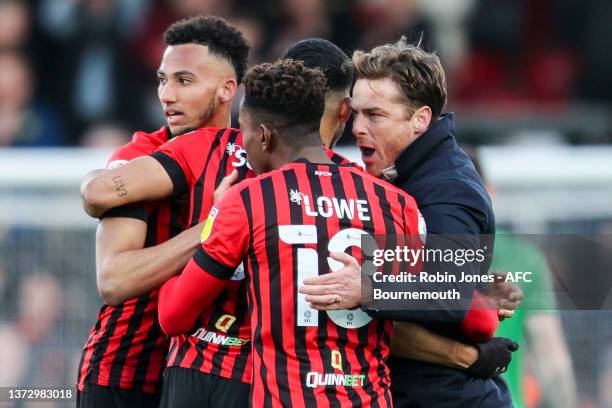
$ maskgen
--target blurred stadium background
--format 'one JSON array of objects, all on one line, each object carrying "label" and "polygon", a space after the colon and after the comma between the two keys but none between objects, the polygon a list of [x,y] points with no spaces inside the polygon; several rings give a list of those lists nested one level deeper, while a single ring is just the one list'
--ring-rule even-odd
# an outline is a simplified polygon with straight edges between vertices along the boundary
[{"label": "blurred stadium background", "polygon": [[[396,40],[402,33],[415,40],[423,33],[428,49],[437,50],[447,71],[450,95],[447,110],[456,112],[456,134],[461,144],[475,146],[495,194],[494,201],[499,224],[519,234],[612,234],[612,70],[612,2],[605,0],[67,0],[0,0],[0,386],[74,386],[81,346],[101,304],[95,285],[94,244],[96,221],[86,217],[79,206],[78,185],[85,172],[103,166],[112,148],[128,141],[132,131],[158,129],[164,121],[157,99],[155,74],[164,46],[160,34],[176,19],[202,13],[222,15],[242,29],[252,45],[251,63],[274,59],[297,39],[316,36],[328,38],[349,52]],[[580,408],[612,407],[612,312],[598,311],[560,311],[577,383]],[[356,156],[349,133],[342,138],[340,149],[350,156]],[[560,263],[569,263],[573,252],[555,253]],[[537,392],[531,406],[538,406]]]}]

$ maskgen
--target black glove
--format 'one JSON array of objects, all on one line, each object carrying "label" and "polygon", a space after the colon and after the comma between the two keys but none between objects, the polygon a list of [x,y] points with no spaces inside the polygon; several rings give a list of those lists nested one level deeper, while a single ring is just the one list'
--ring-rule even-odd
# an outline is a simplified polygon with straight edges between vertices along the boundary
[{"label": "black glove", "polygon": [[479,355],[475,363],[468,367],[465,371],[469,374],[475,377],[488,378],[505,372],[512,358],[512,352],[517,351],[519,347],[517,343],[509,339],[500,337],[496,337],[486,342],[474,344],[478,348]]}]

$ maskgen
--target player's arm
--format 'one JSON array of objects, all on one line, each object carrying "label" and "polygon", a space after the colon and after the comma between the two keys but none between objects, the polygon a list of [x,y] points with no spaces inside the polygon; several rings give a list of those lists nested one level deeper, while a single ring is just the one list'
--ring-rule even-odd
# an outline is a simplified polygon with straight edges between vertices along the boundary
[{"label": "player's arm", "polygon": [[407,322],[395,322],[391,349],[393,355],[405,358],[437,364],[455,368],[464,369],[475,363],[478,357],[478,349],[474,346],[466,344],[438,335],[415,323]]},{"label": "player's arm", "polygon": [[[457,323],[462,333],[471,341],[480,342],[492,339],[499,325],[499,320],[496,302],[486,296],[477,289],[474,284],[458,283],[452,281],[447,283],[426,283],[418,282],[415,288],[411,282],[406,289],[410,290],[432,292],[430,291],[449,289],[460,293],[460,299],[455,302],[451,300],[444,300],[440,302],[432,309],[417,311],[418,307],[409,303],[402,310],[392,311],[396,316],[396,321],[444,321]],[[453,219],[447,215],[451,211],[460,212],[451,206],[447,206],[443,209],[437,208],[435,212],[439,219],[441,214],[445,214],[444,225],[451,231],[455,231],[453,235],[441,235],[438,231],[441,226],[433,224],[433,233],[420,215],[418,210],[411,210],[408,206],[407,219],[412,220],[408,231],[411,238],[416,237],[417,231],[423,242],[427,241],[427,249],[451,250],[457,253],[466,249],[476,249],[480,247],[479,243],[480,239],[475,232],[479,228],[476,219],[467,211]],[[467,262],[460,266],[454,262],[434,262],[425,263],[424,267],[418,271],[424,270],[429,272],[446,271],[458,278],[464,271],[472,276],[480,274],[480,262]],[[494,286],[501,285],[500,281],[495,281]],[[413,212],[418,213],[415,222]],[[460,300],[469,298],[469,303]],[[423,238],[429,233],[429,239]]]},{"label": "player's arm", "polygon": [[[185,231],[163,243],[152,247],[144,248],[147,230],[146,219],[136,217],[118,216],[110,216],[102,219],[98,227],[96,238],[96,272],[98,289],[105,302],[110,305],[117,305],[128,299],[142,295],[158,287],[169,278],[181,270],[193,254],[200,242],[199,238],[202,228],[201,223]],[[141,209],[123,209],[125,211],[145,211]]]},{"label": "player's arm", "polygon": [[[202,226],[198,225],[157,246],[144,248],[147,231],[148,213],[141,204],[130,205],[115,207],[106,212],[99,226],[96,241],[96,259],[98,288],[106,303],[113,305],[119,304],[126,300],[146,293],[160,285],[183,268],[199,244],[199,236]],[[167,191],[169,186],[156,182],[167,179],[159,175],[157,171],[151,172],[161,166],[171,179],[173,184],[173,190],[182,193],[188,189],[186,174],[191,175],[189,165],[183,154],[184,148],[183,143],[165,143],[161,148],[166,153],[156,152],[150,157],[145,157],[128,163],[125,159],[133,158],[135,153],[142,154],[129,145],[116,152],[109,165],[109,170],[114,171],[118,162],[127,163],[118,169],[126,169],[127,174],[132,174],[135,166],[137,171],[147,175],[145,182],[152,181],[151,185],[137,184],[137,188],[149,188],[152,192],[161,187]],[[103,170],[90,173],[92,179],[105,174]],[[86,180],[83,184],[84,188],[95,185]]]},{"label": "player's arm", "polygon": [[[460,326],[465,335],[476,342],[492,338],[499,323],[496,308],[489,305],[485,297],[476,292],[474,284],[439,283],[412,282],[404,285],[407,291],[428,292],[447,289],[458,290],[460,294],[458,301],[447,300],[433,301],[427,300],[431,303],[436,302],[435,307],[423,308],[415,307],[414,303],[402,304],[398,302],[395,310],[376,310],[368,307],[367,311],[374,317],[397,321],[413,321],[417,322],[436,321],[455,323]],[[332,255],[335,259],[344,263],[344,267],[332,273],[306,279],[298,291],[306,295],[305,299],[312,304],[314,308],[321,310],[334,310],[359,306],[362,299],[362,278],[359,267],[353,258],[346,254]],[[469,214],[464,214],[464,217],[449,216],[446,223],[450,230],[463,235],[458,238],[452,237],[441,242],[437,239],[437,245],[442,245],[446,248],[477,248],[477,237],[474,233],[479,227]],[[411,220],[406,232],[412,236],[426,233],[419,219],[416,205],[406,206],[406,218]],[[453,270],[458,277],[462,270],[474,269],[470,274],[478,274],[480,264],[471,265],[467,264],[461,268],[451,262],[433,266],[428,264],[429,270]],[[436,208],[436,213],[446,214],[451,210],[457,210],[456,206],[447,206],[443,208]],[[403,284],[393,284],[397,291]],[[364,292],[369,291],[366,286]]]},{"label": "player's arm", "polygon": [[112,170],[107,170],[86,178],[81,185],[81,195],[85,211],[92,217],[101,217],[108,209],[134,203],[157,200],[168,197],[173,193],[174,185],[171,177],[159,161],[152,157],[147,156],[138,158]]},{"label": "player's arm", "polygon": [[[305,299],[315,308],[319,310],[334,310],[358,307],[361,301],[362,291],[361,285],[362,281],[361,269],[355,258],[345,253],[331,253],[330,256],[335,260],[344,264],[342,268],[335,272],[311,278],[305,279],[299,291],[306,295]],[[464,314],[464,318],[459,324],[461,330],[466,337],[474,341],[484,341],[492,338],[499,325],[498,313],[494,302],[486,296],[476,290],[472,294],[470,308]],[[418,312],[423,313],[423,311],[403,310],[391,311],[398,321],[422,321],[423,319]]]},{"label": "player's arm", "polygon": [[[453,298],[437,300],[427,300],[428,306],[421,309],[411,300],[397,302],[395,310],[379,310],[375,307],[367,311],[373,317],[397,321],[430,322],[440,322],[460,325],[468,317],[468,313],[472,308],[472,298],[476,288],[476,283],[468,282],[461,282],[460,278],[463,273],[474,276],[480,275],[480,262],[467,262],[460,266],[451,261],[440,260],[430,261],[423,265],[423,270],[431,272],[443,271],[455,276],[455,280],[434,283],[418,281],[414,283],[409,283],[396,285],[395,289],[401,291],[432,292],[437,291],[444,292],[448,290],[459,292],[459,296]],[[479,233],[482,229],[482,224],[486,222],[484,213],[474,208],[456,204],[440,203],[419,208],[427,225],[427,250],[434,250],[451,251],[455,253],[469,249],[475,250],[481,247]],[[494,330],[491,325],[497,325],[497,317],[484,312],[487,322],[486,331]]]},{"label": "player's arm", "polygon": [[211,305],[224,288],[227,281],[233,274],[226,275],[219,278],[201,267],[199,260],[206,255],[199,251],[188,263],[180,275],[172,278],[164,283],[160,291],[158,306],[159,321],[162,329],[168,336],[175,336],[185,333],[193,327],[199,315]]},{"label": "player's arm", "polygon": [[95,178],[106,171],[108,170],[106,169],[97,169],[95,170],[90,171],[92,172],[87,173],[83,179],[80,188],[81,194],[82,196],[84,192],[83,189]]},{"label": "player's arm", "polygon": [[395,322],[394,327],[394,333],[391,348],[392,354],[396,356],[440,365],[463,370],[472,376],[484,378],[498,374],[506,369],[511,360],[512,353],[518,349],[518,344],[506,338],[494,338],[483,343],[467,344],[438,335],[414,323],[404,322]]},{"label": "player's arm", "polygon": [[236,268],[247,254],[250,231],[249,222],[245,212],[241,197],[234,186],[228,190],[219,201],[218,208],[212,208],[202,232],[201,245],[180,275],[167,281],[160,290],[158,310],[160,325],[165,333],[170,336],[178,335],[186,332],[192,328],[199,315],[212,304],[215,299],[224,288],[227,280],[232,278]]}]

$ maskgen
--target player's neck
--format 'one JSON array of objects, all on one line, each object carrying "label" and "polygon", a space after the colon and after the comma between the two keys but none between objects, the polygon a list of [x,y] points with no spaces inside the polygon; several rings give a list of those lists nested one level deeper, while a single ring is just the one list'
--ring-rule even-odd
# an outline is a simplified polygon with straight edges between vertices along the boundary
[{"label": "player's neck", "polygon": [[220,128],[224,128],[231,127],[231,107],[220,106],[209,120],[203,127]]},{"label": "player's neck", "polygon": [[302,158],[307,160],[313,163],[330,164],[334,164],[329,158],[324,150],[322,144],[317,146],[306,146],[297,150],[292,151],[291,153],[286,156],[286,163],[292,162],[298,159]]},{"label": "player's neck", "polygon": [[299,150],[295,156],[294,160],[300,158],[304,158],[314,163],[333,164],[333,163],[330,159],[327,154],[324,150],[322,145],[317,146],[310,146]]}]

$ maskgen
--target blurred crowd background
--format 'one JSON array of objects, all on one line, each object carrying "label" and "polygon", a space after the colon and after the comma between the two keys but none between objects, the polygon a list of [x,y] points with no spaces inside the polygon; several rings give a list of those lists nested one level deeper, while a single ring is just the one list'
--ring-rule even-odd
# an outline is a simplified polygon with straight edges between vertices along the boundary
[{"label": "blurred crowd background", "polygon": [[[422,35],[425,48],[437,51],[447,72],[449,91],[448,111],[456,112],[457,136],[461,143],[477,150],[495,193],[494,200],[499,223],[509,231],[544,234],[612,234],[612,51],[612,2],[605,0],[111,0],[0,0],[0,386],[74,386],[81,347],[102,303],[95,287],[94,246],[96,221],[85,218],[79,206],[78,181],[89,170],[102,166],[109,150],[126,142],[135,130],[154,130],[165,124],[156,94],[156,71],[164,48],[162,33],[174,20],[198,14],[219,14],[238,26],[252,44],[251,64],[276,59],[285,48],[297,40],[309,37],[326,37],[348,52],[394,41],[403,35],[416,42]],[[612,314],[607,310],[565,311],[559,313],[570,352],[580,408],[612,408]],[[609,264],[602,262],[602,252],[612,253],[609,244],[590,254],[590,264],[579,263],[572,248],[548,252],[549,262],[580,280],[579,272],[597,266],[599,274],[610,276]],[[529,382],[529,407],[547,407],[541,389]],[[349,132],[341,140],[342,147],[353,143]]]},{"label": "blurred crowd background", "polygon": [[[608,77],[612,69],[612,59],[606,39],[612,38],[612,4],[605,0],[580,1],[576,0],[333,0],[0,0],[0,146],[34,146],[115,145],[125,140],[133,129],[155,129],[163,122],[155,94],[156,72],[164,46],[161,35],[167,26],[177,19],[201,13],[221,15],[240,27],[252,45],[251,63],[275,59],[289,45],[299,39],[315,36],[330,39],[348,52],[396,40],[402,33],[415,41],[422,34],[429,50],[437,50],[447,70],[450,92],[449,109],[466,111],[465,136],[481,143],[484,135],[476,127],[478,112],[506,121],[522,117],[545,121],[564,131],[562,137],[571,142],[606,142],[611,138],[609,114],[602,107],[612,101],[612,84]],[[507,129],[495,138],[507,135]]]}]

